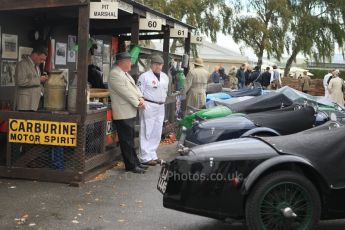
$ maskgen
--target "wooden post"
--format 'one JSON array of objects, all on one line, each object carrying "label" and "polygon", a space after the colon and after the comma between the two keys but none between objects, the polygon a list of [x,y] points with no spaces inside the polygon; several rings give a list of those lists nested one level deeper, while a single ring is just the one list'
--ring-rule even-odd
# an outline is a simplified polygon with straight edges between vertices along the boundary
[{"label": "wooden post", "polygon": [[87,109],[86,110],[87,96],[87,89],[88,67],[88,48],[87,50],[89,35],[89,5],[85,6],[79,8],[78,32],[78,56],[77,79],[77,100],[78,98],[77,109],[78,113],[82,116],[82,124],[85,120]]},{"label": "wooden post", "polygon": [[132,16],[132,20],[131,35],[131,43],[136,44],[140,43],[139,42],[139,16],[137,14],[133,14]]},{"label": "wooden post", "polygon": [[[163,57],[164,61],[163,72],[166,72],[164,73],[168,74],[169,68],[169,61],[170,41],[170,28],[167,24],[163,29],[164,30],[163,51]],[[175,121],[175,103],[168,103],[167,105],[166,103],[167,114],[167,118],[171,124],[172,123]],[[172,78],[170,82],[169,81],[168,92],[168,96],[171,95],[172,91],[173,91],[172,86],[173,86],[172,82]]]},{"label": "wooden post", "polygon": [[[167,24],[163,29],[164,30],[163,51],[163,57],[164,61],[163,72],[166,72],[164,73],[168,74],[169,66],[169,58],[170,40],[170,28]],[[172,82],[169,83],[168,94],[171,94],[172,90]]]},{"label": "wooden post", "polygon": [[163,72],[167,73],[169,68],[169,61],[170,37],[170,28],[168,25],[164,27],[163,50],[163,57],[164,61]]},{"label": "wooden post", "polygon": [[[76,150],[76,154],[78,159],[81,164],[79,169],[82,173],[85,169],[85,159],[86,137],[86,128],[85,123],[87,115],[87,89],[88,67],[88,50],[89,30],[89,26],[90,22],[89,17],[90,6],[88,5],[79,8],[78,31],[78,56],[77,79],[77,112],[81,115],[81,119],[79,127],[77,140],[78,142],[78,146]],[[80,175],[83,177],[83,174]]]},{"label": "wooden post", "polygon": [[[186,55],[187,53],[190,59],[190,52],[191,36],[191,32],[188,32],[188,36],[189,37],[185,38],[185,44],[184,46],[185,52]],[[186,76],[189,71],[189,64],[187,69],[186,67],[184,70],[184,73]]]}]

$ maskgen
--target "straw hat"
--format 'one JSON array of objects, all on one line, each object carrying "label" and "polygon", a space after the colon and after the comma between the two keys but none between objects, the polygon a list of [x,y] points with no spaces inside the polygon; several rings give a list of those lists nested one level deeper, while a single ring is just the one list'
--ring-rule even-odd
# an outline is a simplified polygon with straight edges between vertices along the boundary
[{"label": "straw hat", "polygon": [[202,59],[200,58],[195,58],[193,64],[198,66],[202,66],[203,68],[204,64],[204,63]]}]

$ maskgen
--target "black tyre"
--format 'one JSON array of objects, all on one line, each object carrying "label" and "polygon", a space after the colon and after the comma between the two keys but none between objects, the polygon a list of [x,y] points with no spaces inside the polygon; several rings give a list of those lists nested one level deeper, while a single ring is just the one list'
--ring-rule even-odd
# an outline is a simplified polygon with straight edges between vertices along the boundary
[{"label": "black tyre", "polygon": [[254,186],[250,193],[246,202],[245,211],[246,222],[249,229],[257,230],[290,229],[296,229],[301,230],[314,229],[319,220],[321,211],[321,205],[319,193],[313,184],[305,177],[295,172],[285,171],[279,171],[264,177]]}]

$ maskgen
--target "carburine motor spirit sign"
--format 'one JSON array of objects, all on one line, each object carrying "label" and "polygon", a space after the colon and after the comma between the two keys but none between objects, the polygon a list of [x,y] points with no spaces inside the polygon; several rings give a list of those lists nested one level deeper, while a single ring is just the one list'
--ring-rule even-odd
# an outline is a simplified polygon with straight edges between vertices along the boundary
[{"label": "carburine motor spirit sign", "polygon": [[15,143],[36,144],[46,145],[65,146],[77,146],[77,123],[48,121],[32,120],[13,119],[9,119],[9,142]]}]

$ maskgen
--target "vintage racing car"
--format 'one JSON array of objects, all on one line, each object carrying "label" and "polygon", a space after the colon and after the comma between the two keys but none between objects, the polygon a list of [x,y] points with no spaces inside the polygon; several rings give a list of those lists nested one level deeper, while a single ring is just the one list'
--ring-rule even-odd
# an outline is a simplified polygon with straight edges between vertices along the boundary
[{"label": "vintage racing car", "polygon": [[330,121],[325,124],[302,132],[286,136],[264,137],[248,137],[224,141],[193,147],[186,156],[179,156],[163,165],[157,186],[158,190],[164,194],[163,199],[164,207],[176,210],[223,220],[230,219],[245,221],[248,227],[253,230],[264,229],[314,229],[320,219],[328,219],[345,218],[345,162],[344,158],[345,140],[345,127],[334,121]]},{"label": "vintage racing car", "polygon": [[276,109],[291,105],[293,104],[292,100],[291,100],[282,93],[270,92],[270,93],[249,99],[245,101],[238,102],[230,105],[216,106],[211,108],[205,109],[198,111],[186,116],[178,122],[180,127],[184,126],[188,129],[192,127],[193,121],[200,119],[202,120],[215,118],[222,117],[235,113],[252,113],[270,110]]},{"label": "vintage racing car", "polygon": [[292,105],[293,103],[304,104],[306,103],[313,106],[318,112],[323,111],[322,116],[330,117],[328,116],[332,113],[336,113],[338,121],[345,124],[345,110],[338,105],[333,103],[327,99],[323,97],[312,96],[286,86],[278,90],[270,92],[244,101],[233,103],[229,100],[225,100],[213,101],[216,106],[201,110],[185,116],[184,118],[179,121],[180,128],[184,127],[190,129],[194,121],[199,120],[204,120],[228,116],[228,115],[236,113],[242,113],[246,114],[272,110]]},{"label": "vintage racing car", "polygon": [[[271,136],[286,135],[302,131],[313,127],[315,123],[316,117],[315,111],[313,107],[309,106],[304,107],[299,105],[294,105],[280,109],[248,114],[236,115],[207,120],[200,122],[195,122],[191,129],[184,129],[179,141],[180,153],[182,153],[181,148],[210,143],[218,141],[227,140],[242,137],[240,136],[258,135]],[[325,118],[321,116],[321,120],[317,123],[321,123]]]}]

